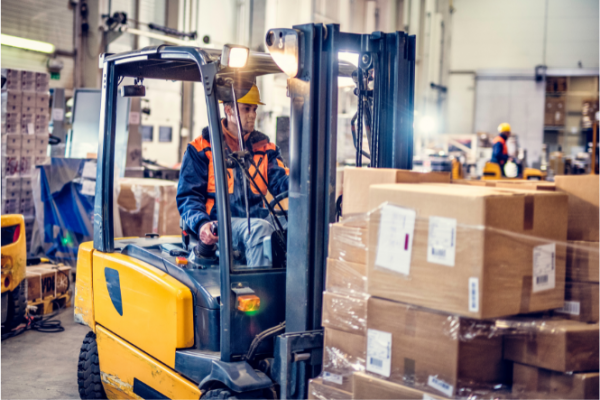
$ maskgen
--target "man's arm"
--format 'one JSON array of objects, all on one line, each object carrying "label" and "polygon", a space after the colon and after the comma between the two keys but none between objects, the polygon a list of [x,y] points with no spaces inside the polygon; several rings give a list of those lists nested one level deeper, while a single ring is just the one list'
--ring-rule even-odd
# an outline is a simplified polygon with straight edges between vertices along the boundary
[{"label": "man's arm", "polygon": [[182,218],[194,233],[199,234],[201,226],[210,221],[206,208],[208,175],[208,158],[204,152],[198,152],[193,146],[189,145],[184,155],[181,167],[176,199],[178,209]]},{"label": "man's arm", "polygon": [[279,148],[274,143],[269,143],[266,152],[268,159],[268,188],[272,195],[276,196],[288,190],[289,184],[289,169],[285,167]]}]

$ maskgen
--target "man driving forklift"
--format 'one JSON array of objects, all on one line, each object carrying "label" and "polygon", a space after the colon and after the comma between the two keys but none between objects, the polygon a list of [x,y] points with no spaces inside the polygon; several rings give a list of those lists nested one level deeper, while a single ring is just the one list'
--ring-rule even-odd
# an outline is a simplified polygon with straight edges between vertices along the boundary
[{"label": "man driving forklift", "polygon": [[507,141],[511,134],[511,126],[507,123],[501,123],[498,127],[498,131],[499,135],[495,138],[493,144],[492,157],[491,162],[499,165],[501,170],[502,176],[506,176],[505,174],[504,167],[509,158],[507,145]]},{"label": "man driving forklift", "polygon": [[[258,87],[254,83],[238,101],[239,116],[236,112],[234,101],[223,102],[226,117],[221,120],[226,157],[245,149],[250,153],[251,159],[247,172],[253,178],[253,184],[247,186],[244,182],[245,177],[242,164],[228,169],[228,180],[231,209],[231,222],[233,247],[245,256],[247,267],[271,267],[271,261],[264,250],[265,239],[270,238],[275,229],[273,218],[265,207],[264,196],[269,191],[274,197],[288,190],[289,169],[285,166],[278,147],[269,141],[269,137],[255,129],[258,105],[265,105],[261,101]],[[198,245],[193,249],[196,256],[209,256],[218,242],[216,225],[217,215],[215,204],[215,179],[208,127],[205,127],[199,137],[189,143],[182,162],[177,193],[177,206],[184,223],[198,238]],[[245,90],[241,87],[235,87],[235,94],[242,94]],[[241,124],[241,138],[239,124]]]}]

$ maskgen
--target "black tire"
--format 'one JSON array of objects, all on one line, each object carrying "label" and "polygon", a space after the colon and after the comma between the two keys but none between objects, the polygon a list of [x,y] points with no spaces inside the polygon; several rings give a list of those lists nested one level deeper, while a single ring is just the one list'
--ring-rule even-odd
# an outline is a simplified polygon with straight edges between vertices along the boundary
[{"label": "black tire", "polygon": [[89,332],[84,339],[80,352],[77,372],[79,393],[81,399],[106,399],[106,395],[101,380],[97,345],[96,340],[96,336],[94,332]]},{"label": "black tire", "polygon": [[221,389],[216,389],[207,391],[201,398],[202,399],[213,400],[234,399],[238,399],[232,392],[227,389],[225,389],[219,388]]},{"label": "black tire", "polygon": [[11,292],[9,292],[8,299],[9,305],[7,319],[5,325],[6,331],[10,331],[19,326],[23,322],[27,306],[26,291],[26,281],[24,280]]}]

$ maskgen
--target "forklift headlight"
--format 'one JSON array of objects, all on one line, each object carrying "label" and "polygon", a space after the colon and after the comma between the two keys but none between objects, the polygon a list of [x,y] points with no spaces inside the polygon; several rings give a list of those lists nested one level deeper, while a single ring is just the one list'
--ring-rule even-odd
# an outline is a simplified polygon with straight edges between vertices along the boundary
[{"label": "forklift headlight", "polygon": [[260,299],[258,296],[251,294],[247,295],[243,295],[237,296],[238,305],[237,307],[239,311],[245,312],[249,312],[258,311],[260,307]]},{"label": "forklift headlight", "polygon": [[291,78],[297,77],[301,73],[300,56],[301,33],[294,29],[273,29],[268,32],[265,40],[268,51],[279,68]]},{"label": "forklift headlight", "polygon": [[233,68],[241,68],[245,67],[248,59],[249,53],[249,49],[246,47],[236,45],[226,44],[223,48],[220,62],[222,66]]}]

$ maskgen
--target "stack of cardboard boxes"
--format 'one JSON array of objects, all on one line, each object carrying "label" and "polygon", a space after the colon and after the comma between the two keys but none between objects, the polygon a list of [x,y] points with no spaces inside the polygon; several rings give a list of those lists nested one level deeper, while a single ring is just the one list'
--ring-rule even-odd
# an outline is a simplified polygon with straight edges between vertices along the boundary
[{"label": "stack of cardboard boxes", "polygon": [[[385,178],[386,184],[378,184],[390,170],[366,170],[346,169],[344,179],[344,221],[331,227],[326,292],[324,296],[323,325],[326,329],[322,380],[311,383],[310,396],[320,398],[319,387],[336,388],[336,398],[452,398],[474,395],[494,397],[528,396],[519,384],[523,368],[544,368],[554,372],[553,379],[541,377],[548,371],[539,369],[540,381],[562,382],[562,393],[555,389],[543,391],[545,382],[535,388],[534,396],[547,398],[580,395],[581,391],[565,389],[565,371],[598,371],[598,325],[549,316],[549,310],[564,307],[567,256],[572,257],[567,241],[567,218],[570,209],[569,196],[544,184],[534,187],[521,186],[517,189],[501,184],[485,187],[431,183],[437,175],[423,174],[414,179],[420,184],[407,184]],[[367,252],[364,299],[358,308],[359,288],[342,298],[330,282],[340,282],[343,289],[351,288],[361,270],[349,267],[358,244],[338,232],[360,223],[368,240],[362,244]],[[552,357],[564,363],[560,368],[518,356],[530,356],[536,344],[539,358]],[[595,378],[597,398],[597,373],[577,377],[571,387],[589,385]],[[360,314],[362,340],[350,340],[348,328],[355,326]],[[529,313],[528,320],[515,331],[513,317]],[[585,365],[567,364],[568,352],[576,359],[589,360]],[[348,219],[348,210],[352,213],[373,211]],[[543,350],[548,343],[555,344],[553,352]],[[582,338],[589,339],[586,345],[575,345]],[[588,273],[598,279],[597,258],[595,272]],[[525,351],[514,343],[527,343]],[[414,173],[396,171],[397,176]],[[346,268],[338,268],[342,260]]]},{"label": "stack of cardboard boxes", "polygon": [[10,69],[5,69],[3,73],[7,79],[6,84],[2,91],[2,123],[1,127],[2,141],[2,214],[16,213],[24,215],[27,233],[28,249],[34,218],[34,207],[32,195],[31,178],[35,165],[40,165],[48,163],[47,151],[49,136],[48,132],[49,116],[49,75],[45,73],[40,73]]}]

